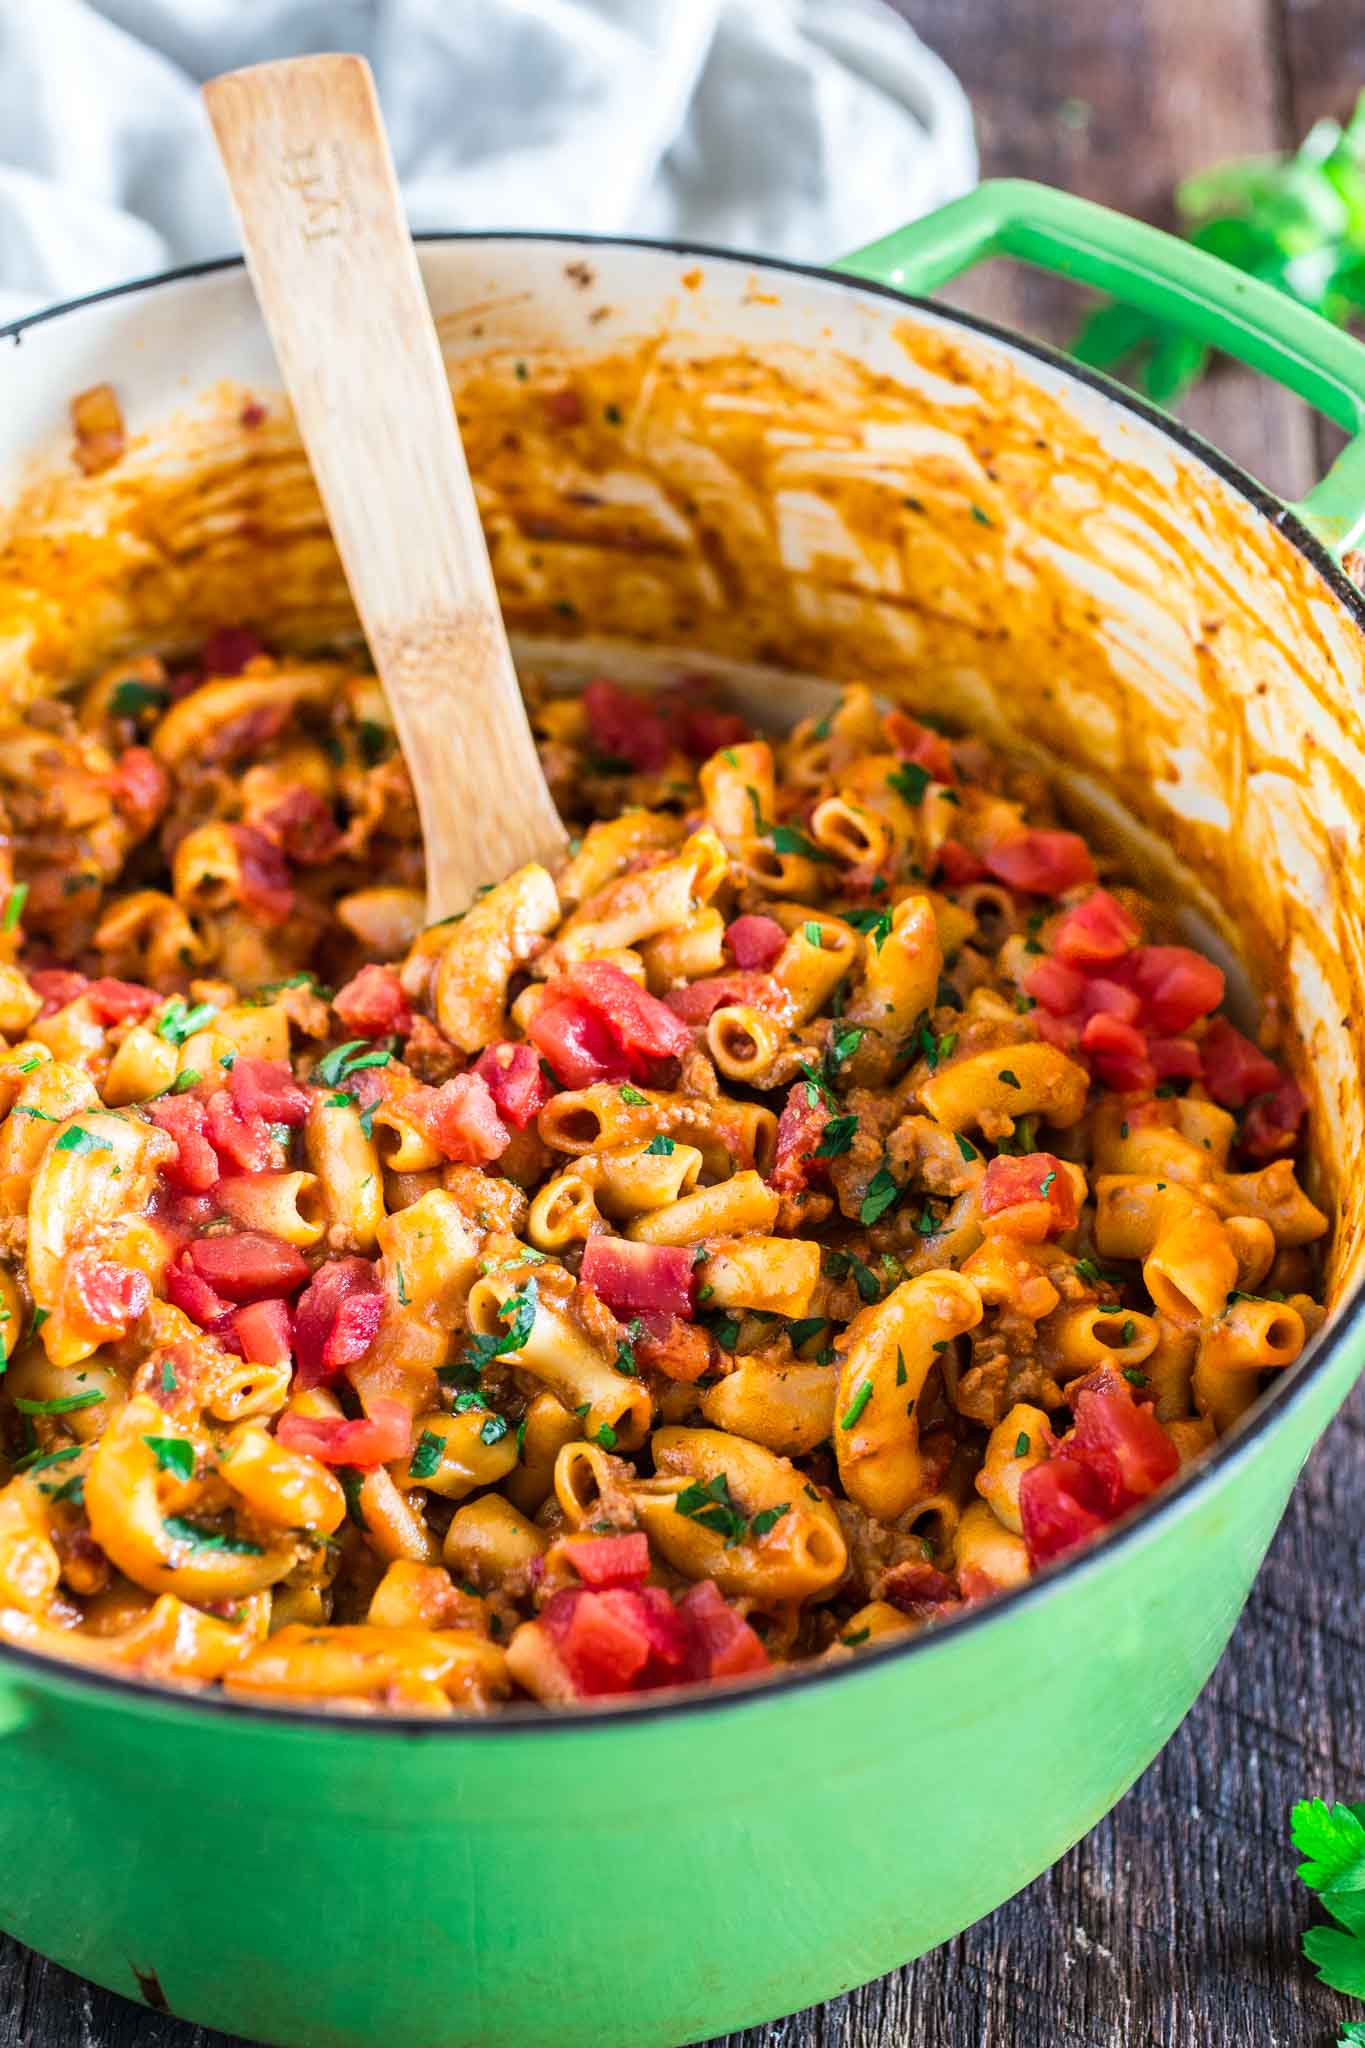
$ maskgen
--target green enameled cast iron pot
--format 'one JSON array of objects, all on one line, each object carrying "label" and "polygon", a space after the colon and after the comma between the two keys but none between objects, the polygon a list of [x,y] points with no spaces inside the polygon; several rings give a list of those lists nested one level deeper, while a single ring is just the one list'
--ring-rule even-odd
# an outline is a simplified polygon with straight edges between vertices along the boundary
[{"label": "green enameled cast iron pot", "polygon": [[[1277,993],[1317,1115],[1320,1194],[1336,1206],[1331,1320],[1306,1357],[1211,1454],[1109,1540],[939,1632],[775,1685],[595,1714],[516,1713],[474,1724],[325,1717],[181,1695],[0,1650],[0,1925],[69,1969],[179,2015],[289,2048],[613,2048],[689,2042],[831,1997],[945,1940],[1022,1887],[1105,1814],[1176,1729],[1225,1646],[1302,1462],[1362,1364],[1361,1061],[1365,610],[1340,564],[1365,519],[1365,434],[1303,505],[1290,509],[1157,411],[1042,348],[916,298],[984,254],[1008,253],[1113,291],[1272,374],[1361,434],[1365,351],[1286,299],[1164,235],[1039,187],[995,184],[826,271],[651,244],[508,235],[429,238],[420,253],[467,428],[509,619],[533,659],[720,667],[779,724],[812,677],[852,676],[1058,763],[1067,804],[1159,886],[1180,886],[1203,923]],[[21,322],[0,357],[0,475],[12,510],[0,546],[0,688],[15,702],[55,670],[225,616],[224,574],[237,577],[243,613],[286,641],[346,623],[345,597],[286,418],[254,443],[239,399],[277,381],[244,272],[231,262],[132,285]],[[534,409],[526,410],[522,500],[478,428],[489,403],[531,406],[543,365],[625,376],[649,362],[598,486],[636,509],[625,553],[538,461]],[[105,378],[118,390],[132,439],[125,464],[81,478],[64,451],[66,402]],[[86,601],[63,609],[42,579],[89,556]],[[560,493],[531,550],[518,501]],[[587,587],[593,637],[551,625]],[[195,465],[212,481],[213,517],[185,510]],[[295,495],[260,571],[278,485]],[[172,479],[188,542],[168,545]],[[102,569],[89,535],[107,536],[115,570]]]}]

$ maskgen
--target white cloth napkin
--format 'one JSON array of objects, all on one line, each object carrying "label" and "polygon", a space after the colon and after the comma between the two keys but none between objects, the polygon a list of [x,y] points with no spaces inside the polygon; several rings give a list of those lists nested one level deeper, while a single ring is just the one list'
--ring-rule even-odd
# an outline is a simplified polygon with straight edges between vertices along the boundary
[{"label": "white cloth napkin", "polygon": [[196,88],[218,70],[326,48],[364,52],[374,68],[413,228],[521,227],[645,233],[825,262],[968,188],[977,174],[970,111],[958,82],[881,0],[0,0],[0,321],[46,303],[237,247],[237,237]]}]

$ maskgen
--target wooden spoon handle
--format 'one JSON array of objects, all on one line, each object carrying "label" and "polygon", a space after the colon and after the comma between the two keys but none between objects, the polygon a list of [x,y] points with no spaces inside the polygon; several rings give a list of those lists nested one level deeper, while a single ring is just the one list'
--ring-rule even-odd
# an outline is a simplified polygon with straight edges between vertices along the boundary
[{"label": "wooden spoon handle", "polygon": [[249,268],[355,603],[389,701],[416,791],[425,840],[430,917],[466,908],[476,889],[532,859],[556,858],[566,836],[545,782],[522,704],[436,333],[407,226],[369,65],[356,55],[324,55],[264,64],[217,77],[203,91],[231,188]]}]

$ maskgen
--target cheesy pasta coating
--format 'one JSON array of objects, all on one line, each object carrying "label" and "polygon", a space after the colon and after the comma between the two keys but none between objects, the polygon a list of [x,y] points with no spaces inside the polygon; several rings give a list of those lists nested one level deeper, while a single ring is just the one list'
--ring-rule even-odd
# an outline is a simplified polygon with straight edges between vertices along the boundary
[{"label": "cheesy pasta coating", "polygon": [[455,916],[424,928],[417,810],[377,684],[362,662],[275,659],[246,631],[228,629],[185,665],[130,658],[0,733],[0,1444],[0,1638],[103,1669],[342,1711],[450,1716],[532,1699],[550,1707],[778,1673],[937,1625],[1098,1536],[1234,1423],[1320,1327],[1315,1252],[1329,1225],[1296,1176],[1305,1102],[1292,1078],[1222,1013],[1223,975],[1056,819],[1040,779],[849,690],[782,740],[754,733],[694,678],[653,698],[595,679],[575,699],[528,688],[547,773],[575,835],[559,871],[527,865]]}]

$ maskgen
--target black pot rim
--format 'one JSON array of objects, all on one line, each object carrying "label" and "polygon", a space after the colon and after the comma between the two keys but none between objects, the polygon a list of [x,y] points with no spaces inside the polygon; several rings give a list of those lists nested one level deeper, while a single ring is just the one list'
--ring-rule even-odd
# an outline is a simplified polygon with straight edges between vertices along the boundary
[{"label": "black pot rim", "polygon": [[[661,1694],[632,1706],[545,1709],[523,1704],[479,1718],[439,1720],[403,1715],[370,1716],[242,1700],[69,1664],[54,1656],[0,1642],[0,1667],[137,1705],[269,1723],[277,1728],[416,1738],[439,1741],[614,1732],[641,1721],[773,1707],[793,1692],[854,1683],[890,1666],[946,1649],[963,1637],[1044,1598],[1061,1583],[1103,1568],[1104,1561],[1228,1472],[1301,1402],[1352,1336],[1365,1308],[1363,1279],[1304,1357],[1262,1395],[1244,1422],[1096,1542],[1047,1567],[1022,1585],[994,1596],[956,1620],[842,1664],[799,1667],[773,1681]],[[1199,460],[1273,525],[1303,555],[1359,629],[1365,633],[1365,599],[1311,530],[1274,494],[1196,432],[1127,388],[1056,349],[981,316],[830,268],[693,242],[565,231],[511,230],[430,230],[414,233],[415,243],[487,242],[625,248],[773,271],[908,306],[1015,348],[1121,405]],[[18,345],[46,324],[95,305],[245,266],[238,255],[205,259],[47,306],[0,327],[0,340]]]}]

